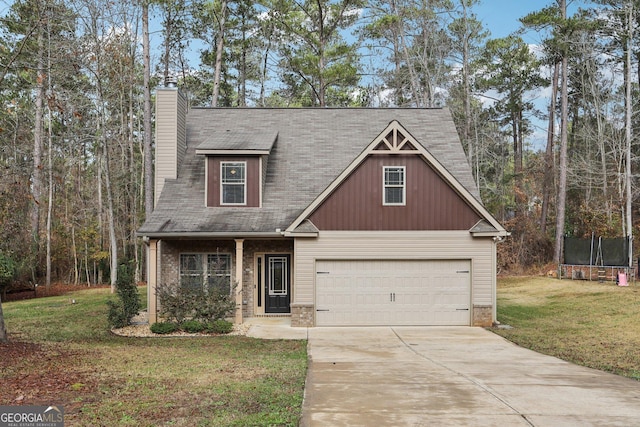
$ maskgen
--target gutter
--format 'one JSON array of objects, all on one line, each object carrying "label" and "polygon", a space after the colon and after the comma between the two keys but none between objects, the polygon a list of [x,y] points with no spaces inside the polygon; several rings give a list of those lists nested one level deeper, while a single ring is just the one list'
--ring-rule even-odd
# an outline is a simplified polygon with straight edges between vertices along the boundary
[{"label": "gutter", "polygon": [[148,239],[150,238],[155,239],[166,239],[171,238],[178,239],[182,238],[189,239],[230,238],[284,238],[284,233],[280,231],[275,232],[151,232],[147,233],[143,232],[136,232],[136,236]]}]

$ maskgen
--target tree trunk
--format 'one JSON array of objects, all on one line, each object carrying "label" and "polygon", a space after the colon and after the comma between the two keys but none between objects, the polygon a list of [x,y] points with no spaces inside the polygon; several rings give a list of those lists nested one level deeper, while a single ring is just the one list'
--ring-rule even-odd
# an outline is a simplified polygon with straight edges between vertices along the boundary
[{"label": "tree trunk", "polygon": [[[559,170],[559,177],[557,201],[556,236],[554,252],[554,262],[559,264],[562,260],[563,240],[564,234],[567,185],[567,162],[568,126],[568,62],[566,50],[563,50],[561,65],[561,130],[560,147]],[[562,19],[566,21],[566,0],[561,0],[560,4]]]},{"label": "tree trunk", "polygon": [[472,123],[471,114],[471,94],[469,72],[470,63],[469,52],[469,37],[467,8],[466,4],[463,0],[461,4],[463,12],[463,17],[465,24],[465,34],[463,35],[462,58],[462,71],[463,99],[464,119],[463,136],[464,142],[467,146],[469,164],[471,165],[476,182],[478,182],[478,177],[473,167],[474,161],[476,141],[472,139],[471,134]]},{"label": "tree trunk", "polygon": [[[101,253],[104,249],[104,238],[103,240],[104,230],[103,218],[104,206],[102,184],[102,173],[103,169],[102,164],[102,154],[99,152],[97,156],[98,169],[97,176],[97,191],[98,205],[97,210],[99,236],[99,246]],[[95,284],[102,284],[103,272],[102,274],[101,262],[98,266],[97,271],[95,275]],[[94,259],[94,271],[96,264]]]},{"label": "tree trunk", "polygon": [[0,342],[6,342],[8,341],[5,323],[4,320],[2,307],[1,294],[0,296]]},{"label": "tree trunk", "polygon": [[32,246],[33,264],[32,268],[33,274],[32,280],[36,280],[36,273],[39,262],[40,235],[40,206],[42,194],[43,180],[43,167],[42,163],[43,139],[43,116],[44,84],[44,42],[41,28],[38,32],[37,42],[38,47],[37,72],[35,98],[35,116],[33,136],[34,138],[33,163],[32,184],[32,196],[33,200],[31,214]]},{"label": "tree trunk", "polygon": [[[164,26],[165,35],[163,61],[163,79],[162,84],[166,84],[169,78],[170,71],[171,51],[171,34],[173,30],[173,18],[171,5],[167,3],[166,12],[167,16],[165,25]],[[149,47],[149,0],[142,0],[142,5],[143,9],[142,13],[143,27],[143,51],[144,73],[148,71],[146,67],[150,64]],[[145,78],[148,78],[145,73]]]},{"label": "tree trunk", "polygon": [[221,9],[221,13],[219,21],[219,31],[216,50],[216,59],[214,76],[212,100],[211,103],[211,107],[217,107],[218,103],[220,80],[222,64],[222,58],[224,46],[224,38],[226,14],[227,2],[226,0],[222,0]]},{"label": "tree trunk", "polygon": [[409,52],[403,32],[400,32],[402,49],[405,59],[406,64],[409,71],[410,79],[410,83],[414,106],[418,108],[423,106],[419,95],[419,80],[415,71],[412,63],[412,59]]},{"label": "tree trunk", "polygon": [[628,264],[630,268],[633,264],[633,257],[632,244],[633,240],[632,205],[632,181],[631,170],[632,152],[631,148],[632,144],[632,115],[633,111],[632,88],[632,61],[633,47],[634,29],[633,10],[634,12],[633,2],[629,1],[627,15],[627,30],[628,28],[627,40],[625,48],[626,52],[625,79],[625,120],[626,118],[625,133],[626,146],[625,153],[625,175],[626,197],[625,221],[626,225],[626,235],[629,241]]},{"label": "tree trunk", "polygon": [[514,199],[516,215],[520,216],[524,213],[526,200],[525,201],[522,183],[522,167],[523,162],[522,145],[522,136],[521,132],[522,126],[522,110],[511,113],[512,138],[513,142],[514,176]]},{"label": "tree trunk", "polygon": [[142,16],[143,22],[143,62],[144,70],[143,79],[144,93],[143,120],[144,172],[145,194],[145,218],[148,219],[154,208],[154,195],[152,143],[151,105],[150,70],[150,47],[149,24],[149,6],[147,0],[143,0],[143,12]]},{"label": "tree trunk", "polygon": [[540,223],[542,235],[546,234],[548,212],[550,201],[550,196],[552,191],[555,172],[555,165],[553,151],[555,136],[555,114],[557,98],[560,65],[557,61],[554,65],[552,84],[552,90],[549,111],[548,129],[547,142],[545,154],[545,166],[543,186],[543,196]]},{"label": "tree trunk", "polygon": [[52,134],[51,126],[52,120],[50,107],[48,107],[48,151],[47,149],[48,157],[48,176],[49,180],[48,187],[48,200],[47,209],[46,232],[46,278],[45,285],[47,290],[49,290],[51,283],[51,271],[52,255],[51,250],[52,230],[53,198],[54,193],[53,188],[54,184],[53,177],[52,140]]},{"label": "tree trunk", "polygon": [[[73,257],[74,261],[74,278],[73,282],[75,286],[79,284],[79,262],[76,242],[75,235],[75,225],[72,225],[71,228],[72,250]],[[81,263],[80,266],[81,268]]]},{"label": "tree trunk", "polygon": [[[402,26],[402,21],[400,18],[397,22],[398,28],[397,30],[400,37],[400,43],[402,52],[404,56],[404,62],[406,65],[409,72],[410,80],[410,84],[414,106],[417,107],[422,107],[420,100],[419,79],[413,65],[413,59],[410,54],[405,36],[405,32]],[[397,6],[394,1],[392,5],[393,10],[393,14],[400,17]]]},{"label": "tree trunk", "polygon": [[325,82],[324,78],[325,72],[325,59],[326,43],[327,43],[324,24],[325,22],[324,11],[320,2],[318,0],[317,4],[319,16],[318,23],[319,30],[318,33],[318,43],[317,47],[318,51],[318,101],[320,107],[326,107]]},{"label": "tree trunk", "polygon": [[239,70],[239,77],[238,98],[239,107],[246,107],[247,104],[246,99],[246,91],[247,69],[247,54],[246,31],[246,17],[243,12],[242,21],[242,43],[241,58]]},{"label": "tree trunk", "polygon": [[105,177],[105,185],[107,196],[107,214],[109,233],[110,259],[110,279],[111,293],[115,293],[116,288],[117,276],[118,255],[117,242],[115,230],[115,215],[114,210],[110,172],[108,149],[106,140],[103,139]]}]

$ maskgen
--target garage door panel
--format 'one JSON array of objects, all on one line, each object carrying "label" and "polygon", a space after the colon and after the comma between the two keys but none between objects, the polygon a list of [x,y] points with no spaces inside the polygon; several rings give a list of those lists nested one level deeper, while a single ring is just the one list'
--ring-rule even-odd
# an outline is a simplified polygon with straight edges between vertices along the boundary
[{"label": "garage door panel", "polygon": [[317,261],[316,266],[316,324],[320,326],[343,325],[470,325],[470,260],[388,261],[367,260],[349,261],[340,261]]}]

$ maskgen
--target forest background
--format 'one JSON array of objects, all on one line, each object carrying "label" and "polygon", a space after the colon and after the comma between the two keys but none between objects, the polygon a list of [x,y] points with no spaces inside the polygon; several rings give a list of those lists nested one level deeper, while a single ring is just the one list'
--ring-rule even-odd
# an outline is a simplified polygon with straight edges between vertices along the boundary
[{"label": "forest background", "polygon": [[[566,0],[540,2],[540,10],[522,17],[520,29],[505,37],[492,38],[476,14],[481,0],[220,0],[96,1],[92,0],[17,0],[6,5],[0,20],[0,282],[48,285],[53,281],[75,284],[115,283],[118,263],[131,264],[138,280],[145,280],[145,246],[135,233],[152,208],[153,88],[174,80],[193,106],[246,107],[449,107],[485,204],[513,235],[499,245],[499,270],[520,273],[561,261],[563,236],[635,237],[638,157],[637,141],[640,52],[640,13],[635,0],[583,0],[569,9]],[[539,43],[526,43],[524,34],[534,34]],[[149,43],[149,19],[155,44]],[[533,135],[545,135],[542,142]]]}]

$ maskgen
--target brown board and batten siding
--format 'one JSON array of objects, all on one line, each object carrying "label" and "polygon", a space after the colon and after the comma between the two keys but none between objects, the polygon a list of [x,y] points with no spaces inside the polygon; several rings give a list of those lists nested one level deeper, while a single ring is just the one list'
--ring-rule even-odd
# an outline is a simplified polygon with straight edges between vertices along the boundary
[{"label": "brown board and batten siding", "polygon": [[260,157],[240,157],[226,156],[222,157],[212,156],[207,156],[207,171],[208,175],[207,180],[207,207],[217,207],[221,206],[220,186],[220,168],[221,162],[246,162],[247,166],[245,179],[246,185],[246,204],[242,206],[251,207],[260,207],[260,202],[261,182]]},{"label": "brown board and batten siding", "polygon": [[[309,218],[319,230],[468,230],[482,218],[471,208],[458,193],[418,155],[371,155],[334,191]],[[383,166],[406,166],[406,204],[402,206],[384,206],[382,197],[383,187]]]}]

